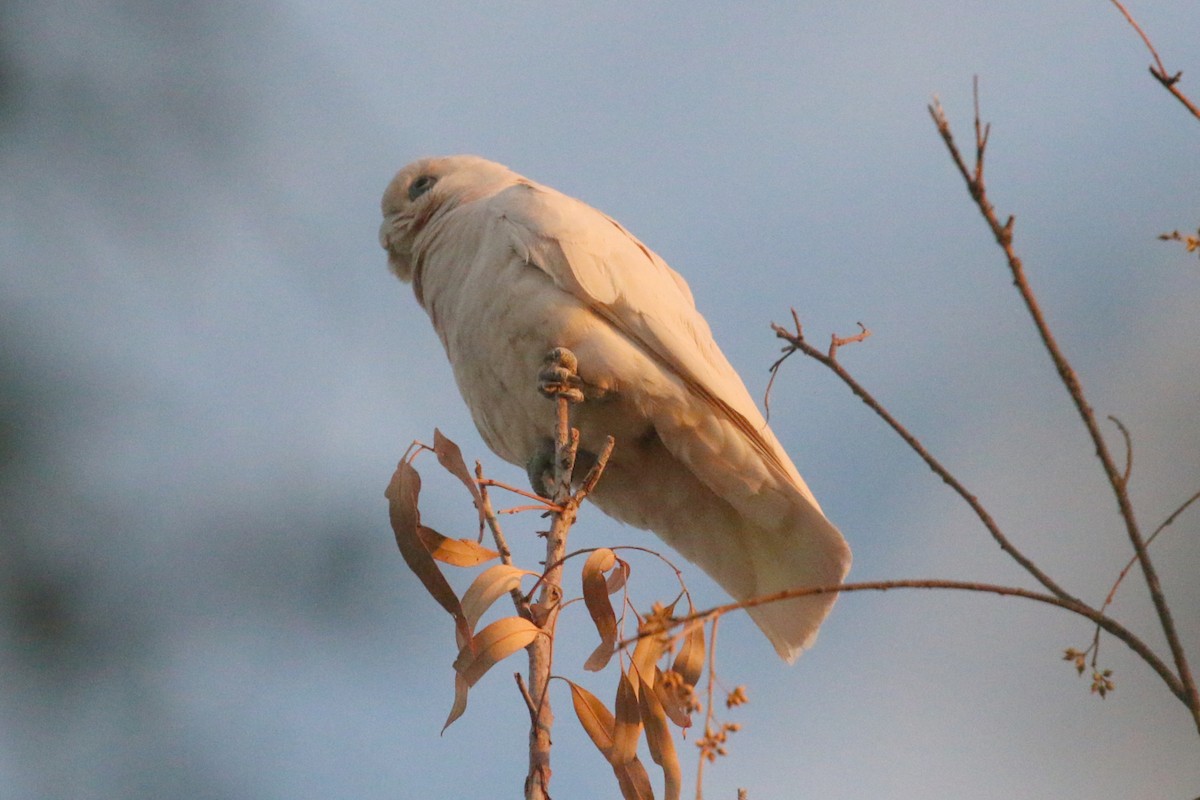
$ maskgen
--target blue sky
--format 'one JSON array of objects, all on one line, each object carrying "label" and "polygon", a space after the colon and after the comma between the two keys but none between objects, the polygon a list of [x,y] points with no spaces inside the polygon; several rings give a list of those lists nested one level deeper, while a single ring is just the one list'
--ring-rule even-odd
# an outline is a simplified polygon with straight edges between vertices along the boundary
[{"label": "blue sky", "polygon": [[[1016,543],[1082,598],[1098,603],[1129,553],[1089,445],[924,108],[937,94],[963,142],[970,141],[972,75],[979,75],[984,116],[993,123],[988,174],[993,203],[1016,216],[1016,247],[1097,412],[1119,416],[1135,437],[1134,498],[1149,529],[1200,486],[1200,263],[1156,234],[1197,226],[1200,126],[1145,73],[1150,55],[1108,2],[971,2],[916,4],[642,4],[630,9],[541,4],[185,4],[45,2],[0,10],[0,333],[5,417],[0,484],[0,575],[7,611],[0,626],[0,795],[23,798],[495,796],[520,792],[525,713],[504,668],[478,685],[466,716],[438,737],[452,694],[450,625],[405,571],[388,530],[382,490],[407,443],[439,427],[499,477],[523,477],[485,452],[455,391],[439,345],[411,292],[388,275],[376,239],[379,195],[395,170],[419,155],[477,152],[589,202],[622,222],[687,278],[723,349],[758,396],[778,348],[767,326],[797,308],[815,337],[870,326],[870,342],[843,351],[842,360],[980,496]],[[746,619],[722,623],[721,680],[749,687],[730,755],[707,771],[708,797],[800,797],[1186,797],[1200,786],[1196,733],[1181,705],[1116,641],[1102,644],[1119,688],[1101,703],[1058,657],[1091,638],[1084,621],[1016,600],[927,593],[843,597],[812,652],[785,668]],[[794,357],[773,389],[772,426],[855,551],[853,578],[946,577],[1029,585],[959,502],[828,373]],[[1200,660],[1195,509],[1154,545],[1192,660]],[[617,797],[607,769],[573,722],[561,693],[554,782],[561,796]],[[1192,8],[1177,1],[1129,5],[1196,98]],[[434,528],[465,536],[472,516],[452,482],[436,479],[429,460],[423,510]],[[1139,578],[1124,586],[1114,613],[1165,652]],[[573,534],[578,545],[658,542],[590,512]],[[585,628],[559,662],[570,677],[593,645]],[[694,570],[688,581],[707,603],[724,598]],[[663,581],[652,563],[635,562],[635,580]],[[584,679],[607,698],[613,676]]]}]

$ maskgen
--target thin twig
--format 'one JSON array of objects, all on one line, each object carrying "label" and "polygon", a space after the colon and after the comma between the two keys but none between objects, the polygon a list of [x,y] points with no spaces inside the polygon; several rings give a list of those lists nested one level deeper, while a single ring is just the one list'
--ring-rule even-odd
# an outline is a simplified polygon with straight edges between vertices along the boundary
[{"label": "thin twig", "polygon": [[[1174,522],[1176,518],[1195,502],[1200,499],[1200,491],[1197,491],[1175,510],[1146,540],[1147,548],[1157,538],[1159,534]],[[1105,611],[1113,601],[1118,588],[1130,570],[1137,561],[1136,555],[1128,561],[1111,588],[1100,610]]]},{"label": "thin twig", "polygon": [[[796,352],[796,348],[795,347],[782,347],[783,355],[772,364],[769,369],[770,377],[764,393],[763,401],[764,411],[764,418],[768,423],[770,420],[770,398],[772,389],[777,376],[784,362],[792,355]],[[793,307],[791,313],[798,330],[800,326],[798,314]],[[777,329],[777,327],[773,322],[771,325],[772,329]]]},{"label": "thin twig", "polygon": [[[787,590],[697,611],[672,619],[671,626],[684,625],[695,620],[711,617],[715,619],[729,612],[802,597],[833,593],[843,594],[862,591],[886,591],[894,589],[930,589],[978,592],[1024,598],[1063,609],[1095,622],[1116,638],[1123,642],[1160,676],[1171,692],[1186,703],[1186,690],[1179,679],[1142,639],[1114,619],[1080,601],[1021,588],[976,582],[930,579],[901,579],[897,580],[862,582]],[[636,643],[638,636],[617,643],[616,647],[622,649]]]},{"label": "thin twig", "polygon": [[1133,466],[1133,449],[1131,436],[1126,426],[1122,423],[1120,419],[1113,415],[1108,415],[1108,419],[1116,425],[1122,435],[1125,445],[1125,465],[1121,477],[1122,483],[1127,486],[1130,479]]},{"label": "thin twig", "polygon": [[488,493],[488,487],[492,482],[484,479],[483,475],[482,464],[476,460],[475,465],[476,482],[479,489],[482,507],[481,511],[495,543],[502,563],[509,566],[513,564],[511,553],[497,516]]},{"label": "thin twig", "polygon": [[1112,4],[1118,9],[1138,34],[1154,58],[1155,64],[1149,67],[1150,74],[1181,103],[1195,118],[1200,119],[1200,108],[1194,103],[1177,87],[1183,73],[1179,71],[1173,75],[1169,74],[1158,53],[1148,36],[1124,6],[1119,0],[1111,0]]},{"label": "thin twig", "polygon": [[[476,483],[479,489],[481,506],[480,511],[491,533],[502,563],[509,566],[513,565],[511,550],[504,535],[497,516],[488,493],[488,486],[490,482],[484,480],[481,462],[475,461],[475,468]],[[518,587],[514,587],[509,591],[518,615],[526,619],[532,620],[532,614],[528,602]]]},{"label": "thin twig", "polygon": [[[1097,457],[1110,484],[1129,538],[1142,569],[1150,595],[1170,650],[1185,696],[1184,700],[1200,731],[1200,697],[1169,606],[1166,600],[1155,568],[1146,548],[1125,483],[1099,427],[1094,411],[1088,403],[1077,375],[1054,337],[1024,271],[1022,262],[1013,249],[1013,216],[1002,226],[988,198],[982,176],[983,147],[978,148],[976,171],[977,179],[972,179],[955,144],[948,121],[937,101],[928,109],[956,165],[966,181],[969,192],[1005,255],[1012,278],[1039,335],[1093,443]],[[976,107],[976,129],[979,114]]]},{"label": "thin twig", "polygon": [[530,694],[523,676],[518,672],[513,674],[520,693],[525,701],[528,710],[530,714],[531,725],[537,725],[538,719],[538,709],[536,704]]},{"label": "thin twig", "polygon": [[791,346],[830,369],[873,411],[906,442],[911,449],[925,462],[928,467],[967,503],[1002,550],[1015,560],[1040,583],[1055,596],[1074,602],[1081,602],[1061,587],[1010,541],[976,496],[972,493],[937,459],[864,387],[834,358],[814,347],[806,341],[798,319],[794,316],[798,328],[794,333],[776,324],[772,325],[778,337],[788,341]]},{"label": "thin twig", "polygon": [[560,509],[552,503],[548,502],[544,497],[534,493],[494,479],[484,478],[479,479],[481,488],[485,486],[494,486],[518,495],[535,501],[544,506],[546,511],[556,511]]},{"label": "thin twig", "polygon": [[1152,55],[1159,71],[1165,75],[1166,69],[1154,46],[1145,32],[1119,0],[1111,0],[1114,6],[1123,14],[1125,18],[1138,34]]},{"label": "thin twig", "polygon": [[595,488],[605,469],[615,447],[615,439],[611,436],[607,436],[605,444],[592,467],[585,477],[580,487],[571,498],[570,502],[577,507]]},{"label": "thin twig", "polygon": [[542,503],[537,504],[532,504],[517,506],[506,508],[496,512],[499,515],[513,515],[530,511],[541,511],[546,514],[557,513],[562,510],[553,504]]},{"label": "thin twig", "polygon": [[[704,738],[712,737],[712,725],[714,717],[715,663],[716,644],[719,621],[719,617],[713,617],[709,645],[709,650],[707,668],[708,673],[707,688],[706,713]],[[698,760],[696,780],[696,800],[703,800],[702,787],[704,767],[707,760],[705,753],[702,749]],[[694,618],[696,615],[688,615]]]},{"label": "thin twig", "polygon": [[830,359],[834,359],[838,350],[844,345],[861,342],[871,335],[871,331],[866,328],[862,322],[857,322],[861,333],[846,337],[840,337],[835,334],[831,334],[831,342],[827,354]]}]

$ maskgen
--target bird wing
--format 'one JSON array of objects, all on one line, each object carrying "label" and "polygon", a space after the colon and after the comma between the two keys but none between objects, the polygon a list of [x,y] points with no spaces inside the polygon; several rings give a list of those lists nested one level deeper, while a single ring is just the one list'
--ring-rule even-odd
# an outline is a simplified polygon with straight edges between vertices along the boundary
[{"label": "bird wing", "polygon": [[547,187],[523,182],[496,195],[493,200],[510,226],[517,254],[546,272],[560,288],[576,297],[651,355],[666,370],[679,378],[697,400],[736,428],[776,476],[787,480],[819,511],[819,506],[767,425],[742,381],[716,344],[707,323],[695,307],[693,296],[684,279],[619,223],[582,202]]},{"label": "bird wing", "polygon": [[[654,530],[695,561],[739,600],[800,586],[839,584],[850,567],[851,555],[843,537],[828,519],[755,405],[739,376],[718,348],[684,280],[650,250],[615,221],[578,200],[530,182],[521,181],[497,193],[487,201],[509,229],[511,245],[517,257],[547,273],[559,288],[575,297],[640,348],[684,387],[690,402],[664,407],[649,403],[649,417],[665,448],[710,490],[736,510],[739,521],[726,525],[703,519],[663,519]],[[787,661],[810,645],[837,595],[829,594],[751,608],[749,612]],[[634,380],[624,390],[639,391]]]}]

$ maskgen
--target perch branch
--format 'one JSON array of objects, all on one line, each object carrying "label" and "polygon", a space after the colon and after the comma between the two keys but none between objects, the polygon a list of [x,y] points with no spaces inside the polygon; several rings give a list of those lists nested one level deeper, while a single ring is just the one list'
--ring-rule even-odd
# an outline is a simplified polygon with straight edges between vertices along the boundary
[{"label": "perch branch", "polygon": [[[525,785],[525,800],[549,800],[551,734],[554,718],[549,699],[548,688],[552,672],[554,627],[562,597],[561,577],[568,533],[575,520],[578,507],[586,493],[583,489],[573,495],[571,490],[573,473],[580,440],[579,431],[570,426],[570,405],[584,400],[577,374],[577,359],[568,349],[558,347],[547,356],[538,379],[540,392],[556,403],[552,523],[546,535],[546,555],[534,620],[543,619],[547,636],[536,638],[527,648],[529,660],[529,681],[527,695],[534,705],[529,745],[529,769]],[[604,452],[585,481],[587,490],[594,486],[612,450],[611,436]]]}]

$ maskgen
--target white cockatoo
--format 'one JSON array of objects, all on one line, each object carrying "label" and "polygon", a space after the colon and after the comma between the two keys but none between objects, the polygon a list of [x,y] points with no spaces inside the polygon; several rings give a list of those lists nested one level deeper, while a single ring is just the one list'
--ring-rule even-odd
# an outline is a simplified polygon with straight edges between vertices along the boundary
[{"label": "white cockatoo", "polygon": [[[573,423],[580,431],[580,463],[600,452],[609,434],[616,438],[614,453],[590,499],[611,517],[655,533],[739,600],[792,588],[840,584],[849,568],[852,554],[840,533],[827,518],[716,343],[683,278],[617,222],[587,205],[482,158],[466,155],[418,160],[397,173],[383,195],[380,237],[393,273],[412,286],[444,346],[461,393],[485,442],[499,457],[534,472],[550,458],[556,406],[538,391],[538,377],[547,353],[562,346],[576,354],[585,401],[573,407]],[[748,612],[782,657],[790,662],[812,642],[835,600],[831,593],[753,607]]]}]

